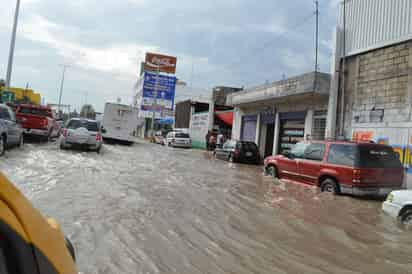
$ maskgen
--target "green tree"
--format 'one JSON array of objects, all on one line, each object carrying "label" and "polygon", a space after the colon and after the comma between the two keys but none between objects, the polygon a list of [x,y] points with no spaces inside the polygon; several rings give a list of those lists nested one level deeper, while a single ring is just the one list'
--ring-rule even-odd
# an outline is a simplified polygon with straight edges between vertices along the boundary
[{"label": "green tree", "polygon": [[94,107],[90,104],[86,104],[82,106],[80,114],[80,117],[90,119],[95,119],[96,117],[95,111]]}]

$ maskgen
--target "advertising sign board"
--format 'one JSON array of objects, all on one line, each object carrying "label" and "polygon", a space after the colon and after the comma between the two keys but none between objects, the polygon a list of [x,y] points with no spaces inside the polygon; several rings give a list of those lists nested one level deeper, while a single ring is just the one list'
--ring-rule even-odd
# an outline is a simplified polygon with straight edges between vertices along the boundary
[{"label": "advertising sign board", "polygon": [[[143,93],[141,105],[141,110],[144,111],[169,112],[173,110],[174,106],[175,90],[177,78],[173,76],[158,75],[154,73],[149,72],[145,72],[144,78],[143,89]],[[156,93],[156,100],[156,105],[154,105],[155,95]]]},{"label": "advertising sign board", "polygon": [[145,68],[144,66],[145,71],[158,71],[166,73],[174,74],[176,71],[177,58],[176,57],[159,54],[153,53],[146,53],[145,64]]}]

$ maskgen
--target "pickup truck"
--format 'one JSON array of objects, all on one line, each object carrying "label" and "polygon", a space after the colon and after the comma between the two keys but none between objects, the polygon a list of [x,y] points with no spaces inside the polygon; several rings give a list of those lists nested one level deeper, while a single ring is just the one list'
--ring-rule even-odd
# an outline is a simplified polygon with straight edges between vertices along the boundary
[{"label": "pickup truck", "polygon": [[56,129],[57,125],[56,121],[53,117],[52,111],[50,107],[45,106],[22,104],[17,107],[16,112],[16,117],[18,121],[21,125],[24,130],[24,135],[30,135],[43,138],[43,139],[48,140],[51,138],[53,133]]}]

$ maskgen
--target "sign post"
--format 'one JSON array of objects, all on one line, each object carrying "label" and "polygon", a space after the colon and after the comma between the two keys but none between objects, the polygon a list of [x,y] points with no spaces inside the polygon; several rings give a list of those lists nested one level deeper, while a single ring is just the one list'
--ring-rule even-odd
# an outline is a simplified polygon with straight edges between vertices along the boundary
[{"label": "sign post", "polygon": [[[151,137],[154,137],[155,133],[154,134],[156,113],[158,107],[157,100],[158,95],[159,83],[160,72],[174,74],[176,71],[177,58],[176,57],[159,54],[153,53],[147,53],[145,58],[144,69],[146,71],[156,71],[155,78],[155,82],[153,90],[152,113],[151,133]],[[163,111],[163,106],[160,107]],[[162,117],[162,111],[161,112],[160,112]]]}]

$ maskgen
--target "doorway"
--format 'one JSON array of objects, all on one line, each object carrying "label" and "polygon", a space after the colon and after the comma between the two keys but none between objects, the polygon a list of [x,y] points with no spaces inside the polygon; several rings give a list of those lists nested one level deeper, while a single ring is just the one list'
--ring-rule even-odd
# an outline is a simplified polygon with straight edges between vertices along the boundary
[{"label": "doorway", "polygon": [[267,124],[266,137],[265,151],[264,156],[265,158],[269,156],[273,155],[274,136],[275,126],[274,122],[270,124]]}]

